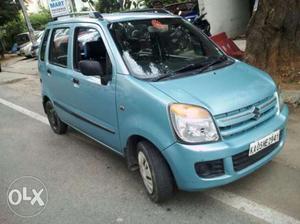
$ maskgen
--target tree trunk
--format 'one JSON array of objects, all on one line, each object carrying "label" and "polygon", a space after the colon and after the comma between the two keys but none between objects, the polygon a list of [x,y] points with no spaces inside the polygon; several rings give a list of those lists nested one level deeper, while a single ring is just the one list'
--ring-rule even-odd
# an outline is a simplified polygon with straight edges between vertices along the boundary
[{"label": "tree trunk", "polygon": [[247,36],[246,59],[247,62],[269,72],[278,83],[288,83],[292,82],[300,84],[300,0],[260,0],[257,11],[256,12],[251,19],[249,24]]}]

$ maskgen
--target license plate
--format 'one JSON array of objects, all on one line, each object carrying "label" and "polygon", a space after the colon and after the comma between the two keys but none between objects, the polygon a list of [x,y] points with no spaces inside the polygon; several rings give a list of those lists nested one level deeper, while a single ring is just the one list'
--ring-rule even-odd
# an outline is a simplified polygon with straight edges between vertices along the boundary
[{"label": "license plate", "polygon": [[250,144],[249,155],[250,156],[252,156],[261,151],[269,146],[274,144],[278,142],[279,142],[280,138],[280,130],[278,130],[267,136],[262,139]]}]

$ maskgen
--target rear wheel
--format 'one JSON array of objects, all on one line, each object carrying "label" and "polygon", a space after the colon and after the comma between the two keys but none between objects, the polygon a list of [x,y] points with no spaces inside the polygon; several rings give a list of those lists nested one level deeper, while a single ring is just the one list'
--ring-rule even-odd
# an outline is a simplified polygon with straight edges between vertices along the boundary
[{"label": "rear wheel", "polygon": [[55,133],[61,135],[61,134],[65,134],[67,131],[67,127],[68,127],[65,123],[61,121],[56,112],[51,101],[47,101],[45,104],[45,111],[47,115],[51,128]]},{"label": "rear wheel", "polygon": [[153,202],[159,203],[167,200],[173,196],[174,188],[173,177],[168,165],[157,149],[153,145],[145,141],[138,143],[137,149],[138,151],[138,160],[140,173],[142,178],[149,197]]}]

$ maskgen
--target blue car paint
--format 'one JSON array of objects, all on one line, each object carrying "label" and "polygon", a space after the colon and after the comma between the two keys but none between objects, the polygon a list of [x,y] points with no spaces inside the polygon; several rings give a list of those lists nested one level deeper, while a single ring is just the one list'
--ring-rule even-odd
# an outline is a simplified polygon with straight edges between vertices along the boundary
[{"label": "blue car paint", "polygon": [[[163,154],[170,165],[172,172],[176,174],[175,177],[178,188],[190,191],[200,190],[202,189],[219,186],[229,183],[251,173],[269,161],[282,149],[286,139],[286,132],[285,128],[287,120],[288,112],[287,106],[284,106],[280,115],[273,118],[263,125],[235,137],[225,140],[219,142],[202,145],[184,145],[177,142],[163,151]],[[283,135],[279,145],[274,151],[259,161],[240,171],[236,172],[233,170],[232,156],[241,152],[248,150],[251,143],[262,138],[277,130],[282,130]],[[208,161],[220,159],[222,157],[224,161],[225,175],[219,177],[207,179],[198,177],[195,172],[194,163],[201,161]]]},{"label": "blue car paint", "polygon": [[229,66],[209,72],[182,78],[160,82],[154,82],[151,84],[178,102],[203,106],[209,110],[214,115],[216,115],[236,110],[255,103],[265,97],[272,95],[276,90],[276,86],[270,77],[265,73],[242,62],[236,61],[235,63]]},{"label": "blue car paint", "polygon": [[194,12],[191,12],[184,16],[185,19],[191,22],[193,22],[199,15],[197,11],[192,11]]},{"label": "blue car paint", "polygon": [[[177,138],[173,130],[169,115],[169,105],[176,102],[197,105],[208,109],[213,116],[245,107],[273,94],[276,90],[276,86],[272,80],[266,73],[244,63],[238,61],[227,67],[204,73],[172,80],[156,82],[149,82],[137,79],[131,76],[113,40],[107,27],[112,22],[134,19],[176,17],[168,15],[135,13],[124,16],[120,14],[105,15],[103,20],[78,18],[49,23],[47,29],[69,26],[72,34],[76,25],[82,26],[86,25],[96,27],[102,36],[113,64],[113,79],[108,87],[101,86],[94,77],[86,77],[75,71],[72,64],[73,50],[71,43],[68,50],[69,56],[67,69],[49,64],[47,53],[43,62],[39,59],[39,70],[42,81],[42,95],[48,97],[54,104],[59,116],[63,121],[96,140],[103,143],[119,154],[125,156],[124,150],[127,145],[128,139],[132,136],[141,136],[153,143],[162,154],[168,163],[175,178],[177,184],[180,189],[192,191],[223,185],[238,179],[254,171],[269,161],[282,149],[286,134],[285,128],[288,114],[288,110],[286,106],[275,116],[259,126],[236,136],[213,143],[193,145],[183,144]],[[262,159],[248,167],[238,172],[233,171],[231,156],[248,149],[251,143],[266,136],[276,130],[282,130],[283,136],[277,149]],[[225,175],[215,178],[208,179],[200,178],[196,173],[194,167],[195,162],[213,160],[216,159],[224,159]],[[76,88],[70,84],[75,76],[83,83],[84,87]],[[94,123],[101,125],[104,129],[99,128],[71,114],[74,113]],[[51,75],[47,74],[47,67],[55,72]],[[59,77],[60,83],[50,80],[54,77]],[[110,108],[101,109],[102,104]],[[68,42],[73,43],[72,36]],[[45,51],[49,51],[49,43]],[[93,83],[88,87],[84,86]]]}]

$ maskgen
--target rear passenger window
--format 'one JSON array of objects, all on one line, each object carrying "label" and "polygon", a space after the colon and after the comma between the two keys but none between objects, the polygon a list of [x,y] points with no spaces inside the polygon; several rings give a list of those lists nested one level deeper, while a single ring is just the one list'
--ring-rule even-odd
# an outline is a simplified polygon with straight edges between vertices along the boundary
[{"label": "rear passenger window", "polygon": [[69,32],[69,28],[59,28],[53,30],[50,42],[49,55],[49,62],[53,64],[65,67],[67,66],[68,52]]},{"label": "rear passenger window", "polygon": [[45,60],[45,54],[48,38],[50,29],[49,31],[49,29],[45,31],[45,32],[41,46],[40,53],[40,60],[43,61]]},{"label": "rear passenger window", "polygon": [[83,27],[79,27],[75,29],[74,46],[74,69],[79,70],[79,62],[82,60],[94,60],[100,62],[101,65],[106,75],[111,75],[112,73],[112,65],[104,43],[100,34],[97,30],[93,28]]}]

